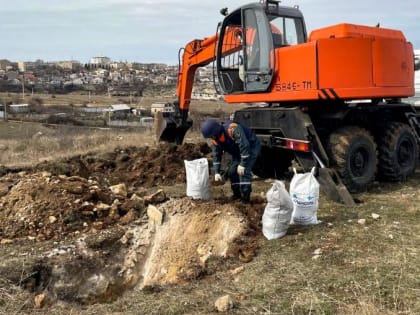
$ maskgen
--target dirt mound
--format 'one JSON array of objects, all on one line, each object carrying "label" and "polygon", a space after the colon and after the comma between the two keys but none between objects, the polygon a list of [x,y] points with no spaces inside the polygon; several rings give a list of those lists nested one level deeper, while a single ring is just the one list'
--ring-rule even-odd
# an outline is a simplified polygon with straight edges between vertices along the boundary
[{"label": "dirt mound", "polygon": [[136,218],[145,206],[145,201],[134,194],[129,199],[127,193],[115,192],[111,190],[112,186],[103,186],[94,180],[90,180],[77,176],[68,177],[64,175],[54,176],[47,172],[13,175],[5,178],[11,186],[10,190],[0,201],[0,237],[8,239],[27,237],[41,241],[49,239],[62,239],[68,235],[87,231],[91,229],[103,229],[110,225],[128,220],[127,215]]},{"label": "dirt mound", "polygon": [[36,170],[47,171],[55,175],[80,176],[84,178],[93,178],[102,184],[113,185],[123,182],[128,186],[134,186],[151,187],[159,185],[170,185],[176,183],[184,183],[186,179],[184,168],[184,160],[191,160],[208,156],[211,150],[207,143],[201,143],[197,144],[186,144],[182,145],[164,144],[160,144],[157,148],[145,147],[132,147],[121,149],[116,149],[115,151],[101,154],[90,154],[71,158],[55,162],[47,162],[37,166]]},{"label": "dirt mound", "polygon": [[[161,187],[178,183],[185,183],[184,159],[190,160],[209,155],[210,149],[206,143],[177,146],[165,144],[155,148],[144,147],[120,149],[104,154],[90,154],[42,164],[18,173],[8,173],[0,178],[0,244],[20,246],[18,258],[13,250],[9,255],[4,255],[0,268],[0,276],[23,286],[48,300],[60,300],[82,303],[94,303],[114,300],[126,290],[138,286],[142,288],[174,284],[199,278],[209,273],[208,260],[214,257],[235,257],[248,262],[255,253],[257,242],[255,237],[263,208],[262,204],[247,205],[226,203],[222,198],[207,202],[191,200],[187,198],[169,198]],[[155,221],[149,210],[152,204],[164,222]]]},{"label": "dirt mound", "polygon": [[[146,147],[119,149],[109,153],[79,156],[55,162],[42,163],[33,170],[3,176],[0,185],[0,217],[0,237],[10,239],[28,236],[37,240],[60,239],[71,233],[85,232],[93,228],[99,230],[116,223],[128,223],[140,216],[148,202],[142,198],[142,189],[177,183],[185,183],[184,159],[193,159],[205,156],[210,150],[206,143],[178,145],[163,144],[156,148]],[[124,192],[114,192],[112,186],[122,185]],[[160,201],[165,201],[164,195]]]}]

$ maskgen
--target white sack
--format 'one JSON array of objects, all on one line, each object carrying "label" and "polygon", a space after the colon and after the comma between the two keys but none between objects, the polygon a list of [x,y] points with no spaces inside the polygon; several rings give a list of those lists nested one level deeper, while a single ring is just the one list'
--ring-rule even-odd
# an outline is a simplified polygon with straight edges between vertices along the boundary
[{"label": "white sack", "polygon": [[294,168],[295,174],[292,179],[290,185],[290,194],[293,204],[292,224],[309,225],[318,223],[317,215],[319,196],[319,184],[314,175],[315,168],[312,168],[311,172],[298,174]]},{"label": "white sack", "polygon": [[201,158],[194,160],[190,161],[184,160],[186,172],[187,187],[186,192],[187,196],[191,197],[194,199],[202,199],[206,200],[210,199],[209,174],[208,162],[206,158]]},{"label": "white sack", "polygon": [[275,181],[272,186],[266,194],[267,198],[267,202],[262,219],[263,230],[263,234],[268,240],[279,238],[284,236],[287,232],[293,209],[293,204],[283,182],[279,181]]}]

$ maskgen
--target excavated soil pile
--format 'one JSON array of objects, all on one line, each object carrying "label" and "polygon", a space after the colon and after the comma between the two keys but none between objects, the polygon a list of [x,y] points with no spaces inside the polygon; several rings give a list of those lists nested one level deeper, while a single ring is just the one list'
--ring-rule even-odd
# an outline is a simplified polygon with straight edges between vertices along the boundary
[{"label": "excavated soil pile", "polygon": [[[59,239],[70,233],[86,231],[92,228],[101,229],[116,223],[127,223],[138,217],[150,201],[143,198],[141,189],[164,185],[170,185],[176,183],[185,183],[184,158],[189,160],[202,157],[209,153],[210,149],[206,143],[179,146],[167,144],[154,148],[145,147],[120,149],[104,154],[79,156],[56,162],[43,163],[32,169],[16,174],[11,173],[2,177],[0,183],[0,237],[10,239],[18,237],[29,236],[38,240]],[[165,200],[164,194],[159,194],[159,203]]]},{"label": "excavated soil pile", "polygon": [[90,154],[71,158],[56,162],[48,162],[38,165],[35,169],[50,172],[54,175],[80,176],[84,178],[93,178],[102,184],[108,185],[112,185],[124,182],[128,186],[132,186],[151,187],[159,185],[170,185],[176,183],[184,183],[186,179],[184,169],[184,160],[191,160],[203,157],[208,156],[211,150],[207,143],[201,143],[197,144],[185,144],[181,146],[170,144],[160,144],[157,148],[145,147],[132,147],[121,149],[117,149],[113,152],[98,154]]},{"label": "excavated soil pile", "polygon": [[208,260],[213,257],[234,257],[246,262],[252,259],[258,242],[256,236],[259,231],[263,202],[255,202],[252,206],[239,203],[228,203],[223,199],[211,201],[195,201],[188,198],[171,198],[165,192],[165,185],[185,182],[184,158],[189,160],[209,155],[210,150],[206,143],[179,146],[162,145],[157,148],[134,148],[120,149],[107,154],[79,156],[65,160],[45,163],[18,173],[8,173],[0,178],[0,241],[2,248],[2,260],[0,264],[0,277],[33,291],[38,299],[38,307],[43,307],[41,301],[53,301],[60,300],[82,303],[90,303],[110,301],[118,297],[126,290],[135,287],[151,287],[177,283],[199,278],[208,274]]}]

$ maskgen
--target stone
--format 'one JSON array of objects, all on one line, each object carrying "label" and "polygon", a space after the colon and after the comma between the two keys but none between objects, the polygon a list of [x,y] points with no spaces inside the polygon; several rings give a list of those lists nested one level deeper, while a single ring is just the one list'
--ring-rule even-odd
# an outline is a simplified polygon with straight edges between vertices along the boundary
[{"label": "stone", "polygon": [[144,200],[146,204],[157,203],[161,203],[165,201],[166,201],[167,198],[165,192],[161,189],[158,190],[158,191],[151,195],[144,197]]},{"label": "stone", "polygon": [[376,220],[380,218],[380,215],[375,213],[373,213],[371,214],[372,218]]},{"label": "stone", "polygon": [[115,195],[123,197],[127,197],[127,188],[125,184],[123,183],[122,183],[112,186],[109,187],[112,193]]},{"label": "stone", "polygon": [[163,224],[164,212],[161,211],[156,207],[152,205],[149,205],[147,209],[147,214],[150,220],[154,222],[159,225]]},{"label": "stone", "polygon": [[43,171],[42,173],[41,171],[41,176],[45,178],[50,177],[52,176],[51,172]]},{"label": "stone", "polygon": [[62,184],[62,188],[66,190],[68,192],[73,194],[77,194],[79,195],[85,192],[86,191],[86,187],[83,183],[79,182],[71,182],[67,181]]},{"label": "stone", "polygon": [[46,297],[44,293],[43,293],[36,295],[34,298],[34,305],[36,309],[38,309],[42,308],[43,304],[44,304],[45,298]]},{"label": "stone", "polygon": [[9,190],[9,184],[5,183],[0,183],[0,197],[6,196],[8,194]]},{"label": "stone", "polygon": [[240,261],[246,263],[251,262],[255,255],[255,252],[253,250],[249,249],[244,249],[239,252],[239,256],[238,257]]},{"label": "stone", "polygon": [[124,225],[133,222],[136,218],[137,220],[137,214],[134,210],[130,209],[120,220],[120,223]]},{"label": "stone", "polygon": [[84,202],[83,202],[79,209],[79,211],[92,211],[94,208],[94,204],[90,202],[86,201]]},{"label": "stone", "polygon": [[98,202],[95,207],[94,210],[99,211],[106,211],[110,209],[111,207],[111,205],[106,204],[102,202]]},{"label": "stone", "polygon": [[66,179],[69,181],[76,181],[85,183],[89,182],[84,178],[79,176],[71,176]]},{"label": "stone", "polygon": [[54,216],[49,216],[49,218],[48,219],[50,224],[52,224],[56,222],[57,220],[58,219]]},{"label": "stone", "polygon": [[358,222],[358,224],[364,225],[366,223],[366,219],[359,219]]},{"label": "stone", "polygon": [[212,250],[213,250],[212,246],[211,246],[207,244],[200,244],[197,248],[197,252],[199,255],[200,262],[201,262],[203,266],[204,266],[206,262],[212,254]]},{"label": "stone", "polygon": [[54,301],[53,297],[52,296],[48,291],[44,291],[43,293],[37,294],[34,298],[34,308],[36,309],[40,309],[44,307],[51,306]]},{"label": "stone", "polygon": [[236,275],[243,272],[245,268],[244,266],[239,266],[241,267],[238,267],[230,271],[230,272],[232,275]]},{"label": "stone", "polygon": [[234,306],[234,304],[232,299],[229,294],[224,296],[220,297],[215,301],[215,306],[218,312],[226,312],[233,308]]},{"label": "stone", "polygon": [[126,213],[132,209],[138,210],[140,212],[143,208],[144,210],[144,202],[139,202],[135,200],[127,199],[120,205],[119,209],[124,213]]},{"label": "stone", "polygon": [[145,207],[145,203],[144,199],[140,197],[136,194],[133,194],[130,199],[130,201],[132,201],[135,206],[136,209],[139,210]]}]

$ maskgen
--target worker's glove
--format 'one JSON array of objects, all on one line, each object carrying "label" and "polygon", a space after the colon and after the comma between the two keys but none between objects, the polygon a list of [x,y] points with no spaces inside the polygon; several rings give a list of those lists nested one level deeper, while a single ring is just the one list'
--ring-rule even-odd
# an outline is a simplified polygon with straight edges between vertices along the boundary
[{"label": "worker's glove", "polygon": [[214,179],[216,182],[222,181],[222,177],[221,174],[217,174],[219,173],[215,174]]},{"label": "worker's glove", "polygon": [[237,173],[239,176],[243,176],[245,172],[245,167],[240,165],[238,165],[237,169]]}]

